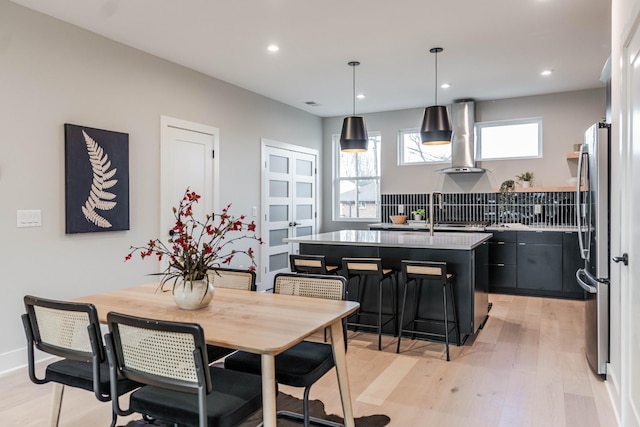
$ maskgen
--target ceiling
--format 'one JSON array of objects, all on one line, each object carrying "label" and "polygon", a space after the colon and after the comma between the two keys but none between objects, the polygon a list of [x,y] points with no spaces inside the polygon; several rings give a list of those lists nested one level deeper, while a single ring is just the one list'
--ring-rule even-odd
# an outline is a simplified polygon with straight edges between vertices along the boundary
[{"label": "ceiling", "polygon": [[[160,1],[156,0],[11,0],[17,3],[154,55],[322,117],[349,115],[353,113],[353,69],[346,64],[354,59],[362,63],[356,70],[356,90],[367,97],[356,102],[356,114],[429,106],[435,103],[435,55],[428,52],[431,47],[443,47],[444,51],[438,55],[438,82],[450,82],[451,88],[437,90],[438,103],[445,104],[460,98],[473,98],[480,101],[602,87],[599,77],[610,50],[611,0],[200,0]],[[266,48],[271,42],[280,45],[280,52],[270,53]],[[551,68],[554,72],[545,78],[539,73]]]}]

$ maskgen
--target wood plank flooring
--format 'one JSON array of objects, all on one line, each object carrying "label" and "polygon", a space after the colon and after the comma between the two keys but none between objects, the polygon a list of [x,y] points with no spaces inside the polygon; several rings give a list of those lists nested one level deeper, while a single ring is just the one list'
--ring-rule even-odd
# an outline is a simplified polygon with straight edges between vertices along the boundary
[{"label": "wood plank flooring", "polygon": [[[350,331],[347,358],[354,410],[357,417],[375,414],[387,414],[391,419],[391,426],[412,426],[445,425],[449,427],[609,427],[617,425],[603,381],[591,373],[584,358],[583,302],[557,299],[490,294],[493,306],[485,328],[463,346],[451,346],[451,362],[445,362],[444,345],[403,338],[400,355],[395,353],[396,338],[384,337],[382,352],[377,350],[377,335]],[[25,369],[0,377],[0,417],[3,426],[36,427],[47,426],[52,385],[34,385],[29,380]],[[108,426],[110,422],[110,405],[98,402],[90,392],[66,388],[63,402],[60,427]],[[311,398],[323,400],[327,413],[342,414],[335,374],[329,373],[311,388]],[[281,391],[300,397],[303,390],[282,386]],[[119,426],[140,416],[119,419]]]}]

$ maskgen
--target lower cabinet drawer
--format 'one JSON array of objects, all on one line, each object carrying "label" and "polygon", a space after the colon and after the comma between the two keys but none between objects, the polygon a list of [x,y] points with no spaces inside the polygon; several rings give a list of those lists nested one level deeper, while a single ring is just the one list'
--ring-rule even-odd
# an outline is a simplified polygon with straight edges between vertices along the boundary
[{"label": "lower cabinet drawer", "polygon": [[512,264],[489,264],[489,287],[512,288],[516,288],[517,272],[516,265]]}]

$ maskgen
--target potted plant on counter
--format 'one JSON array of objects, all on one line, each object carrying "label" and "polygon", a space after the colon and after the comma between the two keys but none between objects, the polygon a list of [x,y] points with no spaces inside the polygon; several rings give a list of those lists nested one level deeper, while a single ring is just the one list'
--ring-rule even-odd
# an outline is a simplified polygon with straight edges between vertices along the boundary
[{"label": "potted plant on counter", "polygon": [[523,188],[527,188],[531,186],[531,183],[534,177],[534,176],[533,172],[527,172],[529,171],[522,173],[521,175],[517,175],[516,177],[522,186]]},{"label": "potted plant on counter", "polygon": [[425,209],[420,208],[415,210],[414,210],[410,213],[412,214],[415,221],[421,221],[424,217],[425,219]]}]

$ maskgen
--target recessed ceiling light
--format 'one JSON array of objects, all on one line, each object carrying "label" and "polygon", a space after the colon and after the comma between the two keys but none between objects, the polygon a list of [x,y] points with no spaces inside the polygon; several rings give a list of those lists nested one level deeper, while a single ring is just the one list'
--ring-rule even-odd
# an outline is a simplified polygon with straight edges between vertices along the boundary
[{"label": "recessed ceiling light", "polygon": [[443,83],[441,86],[441,88],[446,89],[450,88],[450,84],[448,83]]},{"label": "recessed ceiling light", "polygon": [[364,99],[366,97],[365,94],[361,93],[356,96],[359,99]]},{"label": "recessed ceiling light", "polygon": [[540,73],[543,76],[548,76],[552,74],[553,70],[545,70]]},{"label": "recessed ceiling light", "polygon": [[278,45],[274,44],[270,44],[267,48],[268,51],[273,52],[278,52],[280,48],[279,47]]}]

